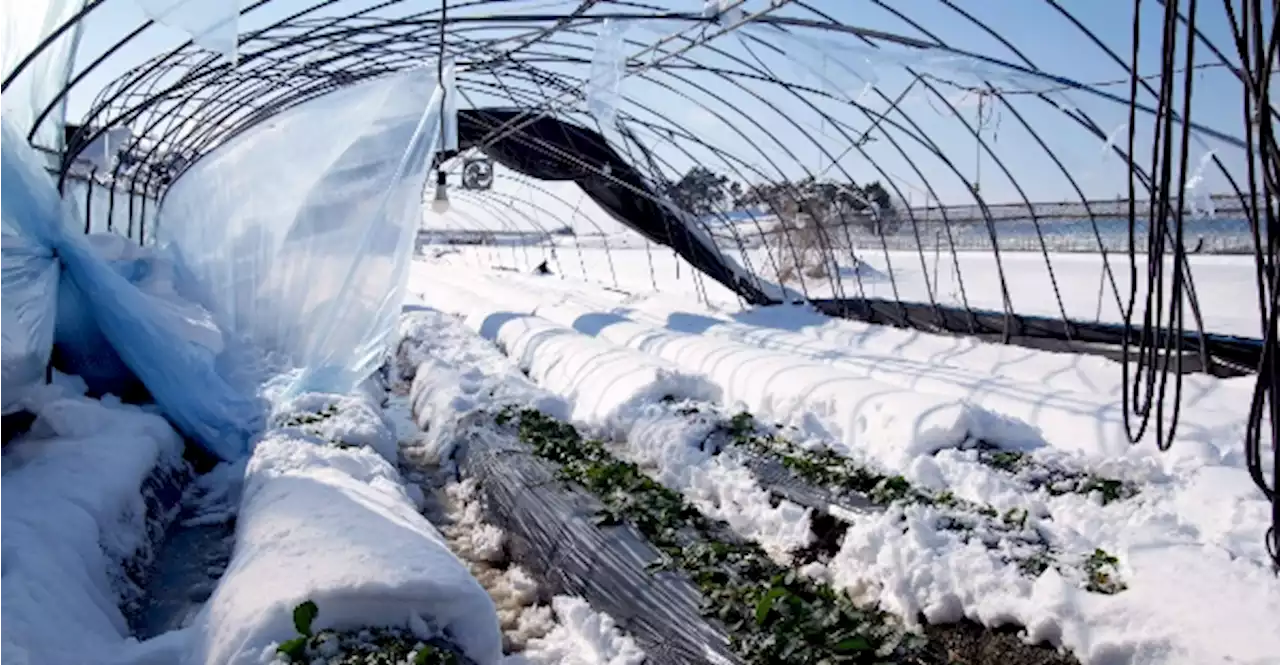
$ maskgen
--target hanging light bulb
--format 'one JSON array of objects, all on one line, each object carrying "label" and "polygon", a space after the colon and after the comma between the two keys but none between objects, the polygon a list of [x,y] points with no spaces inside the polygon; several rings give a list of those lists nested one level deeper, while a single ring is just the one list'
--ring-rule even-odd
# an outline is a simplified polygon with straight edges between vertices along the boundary
[{"label": "hanging light bulb", "polygon": [[441,214],[447,213],[450,208],[450,204],[447,193],[446,184],[446,173],[442,170],[438,170],[435,193],[431,203],[431,210],[436,213]]}]

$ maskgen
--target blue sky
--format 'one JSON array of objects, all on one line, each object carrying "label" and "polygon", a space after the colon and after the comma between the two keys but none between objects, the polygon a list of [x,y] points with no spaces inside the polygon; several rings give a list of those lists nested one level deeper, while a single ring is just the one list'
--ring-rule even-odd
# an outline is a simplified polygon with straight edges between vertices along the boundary
[{"label": "blue sky", "polygon": [[[1055,154],[1089,198],[1111,198],[1125,190],[1125,161],[1107,152],[1105,144],[1058,111],[1030,96],[1006,97],[1010,105],[984,103],[983,136],[992,142],[991,154],[979,150],[971,131],[934,95],[917,84],[901,103],[914,127],[898,113],[880,125],[862,154],[809,104],[775,85],[741,81],[738,86],[706,74],[679,71],[656,77],[664,86],[629,77],[621,86],[621,95],[656,110],[670,122],[718,148],[720,155],[685,143],[686,154],[656,135],[640,133],[677,172],[697,161],[745,180],[773,179],[820,172],[832,178],[889,181],[900,195],[920,204],[929,196],[952,204],[974,201],[963,180],[977,178],[985,199],[995,201],[1076,199],[1075,189],[1039,141]],[[729,57],[700,51],[697,61],[739,69],[757,57],[780,77],[805,83],[859,103],[871,112],[865,114],[846,102],[810,100],[856,135],[867,129],[888,105],[876,92],[894,99],[912,80],[899,64],[906,53],[866,54],[850,37],[833,38],[802,31],[790,39],[755,25],[750,33],[787,52],[784,56],[732,36],[714,41]],[[1042,69],[1086,83],[1123,78],[1124,70],[1048,4],[1037,0],[957,0],[956,4],[991,26]],[[885,1],[950,45],[1004,60],[1017,59],[1007,47],[937,0]],[[1228,71],[1220,69],[1197,72],[1192,116],[1199,122],[1236,136],[1242,133],[1239,86]],[[68,119],[81,118],[98,89],[144,58],[182,43],[182,34],[160,26],[147,31],[81,84],[70,98]],[[1132,3],[1119,0],[1060,0],[1082,23],[1128,60],[1132,29]],[[144,19],[132,0],[110,0],[90,17],[82,37],[79,70]],[[921,31],[866,0],[811,0],[810,4],[847,24],[922,37]],[[1087,113],[1106,132],[1125,142],[1126,107],[1079,91],[1055,94],[1054,99]],[[1145,0],[1141,23],[1144,35],[1140,70],[1158,72],[1161,7],[1153,0]],[[979,86],[990,71],[975,71],[972,62],[934,59],[925,62],[929,71],[967,85]],[[1199,136],[1190,158],[1198,164],[1210,150],[1236,175],[1243,169],[1243,151],[1211,138]],[[1202,2],[1201,29],[1234,60],[1220,2]],[[628,52],[680,27],[667,22],[630,26]],[[295,11],[311,0],[277,0],[246,22],[245,30]],[[960,113],[971,122],[978,112],[977,95],[939,85],[944,96],[960,105]],[[1054,85],[1030,77],[1006,75],[993,83],[1005,91],[1049,89]],[[1149,162],[1151,120],[1140,117],[1137,162]],[[1213,167],[1204,169],[1198,191],[1225,191],[1226,179]],[[402,11],[421,11],[438,5],[437,0],[410,0]],[[702,0],[664,0],[672,9],[697,10]],[[664,121],[657,115],[630,103],[624,109],[645,120]],[[572,4],[534,2],[543,11],[559,11]],[[778,13],[785,16],[814,16],[790,6]],[[1126,84],[1104,88],[1127,97]],[[337,7],[366,4],[363,0],[342,0]],[[1216,60],[1201,48],[1196,62]],[[586,77],[588,67],[576,65],[572,73]],[[1022,121],[1041,135],[1037,142]],[[871,92],[864,79],[875,81]]]}]

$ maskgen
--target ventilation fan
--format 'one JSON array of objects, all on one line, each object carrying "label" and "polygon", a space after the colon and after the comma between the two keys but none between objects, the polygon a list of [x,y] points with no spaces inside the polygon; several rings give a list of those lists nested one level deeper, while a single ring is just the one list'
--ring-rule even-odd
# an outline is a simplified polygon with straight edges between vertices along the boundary
[{"label": "ventilation fan", "polygon": [[483,158],[467,159],[463,164],[462,185],[464,189],[473,190],[487,190],[492,187],[494,179],[493,163],[489,160]]}]

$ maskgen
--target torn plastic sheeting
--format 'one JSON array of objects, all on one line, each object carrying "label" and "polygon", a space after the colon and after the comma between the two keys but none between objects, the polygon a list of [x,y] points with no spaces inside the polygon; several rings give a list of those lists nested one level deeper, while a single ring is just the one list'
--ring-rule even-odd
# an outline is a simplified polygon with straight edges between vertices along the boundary
[{"label": "torn plastic sheeting", "polygon": [[31,386],[43,385],[53,343],[59,269],[58,262],[51,250],[17,234],[16,227],[11,233],[10,198],[6,196],[2,199],[4,227],[2,253],[0,257],[3,296],[0,300],[2,315],[2,385],[3,413],[7,414],[19,410]]},{"label": "torn plastic sheeting", "polygon": [[841,53],[841,44],[813,38],[804,38],[772,26],[743,25],[737,29],[737,37],[749,50],[753,46],[746,41],[749,36],[758,42],[769,43],[775,48],[783,50],[793,69],[801,81],[812,82],[815,88],[821,89],[851,102],[857,102],[880,82],[873,61],[864,55],[856,53]]},{"label": "torn plastic sheeting", "polygon": [[241,3],[237,0],[134,0],[147,17],[159,23],[186,33],[197,46],[221,54],[234,65],[238,59],[238,25]]},{"label": "torn plastic sheeting", "polygon": [[[55,345],[53,363],[56,368],[84,379],[90,395],[97,396],[109,393],[127,399],[148,397],[138,379],[109,344],[84,301],[85,296],[72,280],[61,280],[58,287],[58,305],[54,339]],[[112,233],[99,233],[85,236],[96,255],[137,288],[154,297],[157,305],[177,314],[172,332],[176,338],[193,342],[213,354],[220,354],[225,348],[221,332],[211,319],[211,314],[197,303],[199,299],[178,289],[179,280],[171,262],[156,254],[152,248],[139,247],[125,237]]]},{"label": "torn plastic sheeting", "polygon": [[444,91],[443,144],[436,149],[443,151],[457,151],[459,146],[457,113],[459,96],[456,85],[456,65],[453,58],[447,58],[443,69],[442,82]]},{"label": "torn plastic sheeting", "polygon": [[613,124],[617,109],[621,101],[621,81],[625,74],[627,57],[623,49],[625,34],[630,26],[627,22],[614,19],[605,19],[602,23],[593,51],[590,75],[586,91],[588,110],[602,126],[608,127]]},{"label": "torn plastic sheeting", "polygon": [[236,459],[246,451],[249,438],[261,430],[263,410],[257,399],[231,385],[217,370],[217,353],[181,336],[185,324],[180,315],[159,299],[136,288],[97,255],[83,236],[68,227],[65,217],[70,214],[41,165],[40,158],[5,118],[0,159],[4,221],[27,239],[54,252],[62,265],[64,279],[70,279],[84,293],[86,306],[106,340],[149,391],[158,405],[174,426],[222,459]]},{"label": "torn plastic sheeting", "polygon": [[288,361],[298,371],[283,397],[308,391],[344,394],[379,367],[399,312],[421,214],[421,194],[426,183],[429,156],[437,146],[442,93],[433,67],[428,66],[349,87],[288,110],[257,125],[199,161],[172,185],[162,203],[157,240],[174,254],[208,296],[205,300],[225,327]]}]

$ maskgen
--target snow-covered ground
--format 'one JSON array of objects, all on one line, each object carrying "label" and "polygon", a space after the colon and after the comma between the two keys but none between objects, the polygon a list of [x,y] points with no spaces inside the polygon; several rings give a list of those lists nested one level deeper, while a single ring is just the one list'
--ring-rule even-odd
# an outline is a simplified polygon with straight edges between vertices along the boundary
[{"label": "snow-covered ground", "polygon": [[[1169,452],[1160,453],[1150,440],[1129,447],[1119,406],[1120,367],[1104,359],[1044,352],[829,319],[797,306],[741,312],[728,297],[701,303],[697,286],[654,294],[644,250],[634,250],[634,260],[624,263],[611,253],[626,295],[567,275],[539,276],[467,266],[467,256],[449,255],[416,264],[410,290],[428,306],[466,316],[471,327],[507,350],[532,378],[573,405],[585,396],[571,386],[599,377],[567,383],[551,369],[564,362],[586,373],[642,357],[688,376],[700,376],[721,391],[698,395],[728,412],[741,408],[788,426],[808,446],[828,447],[860,463],[902,475],[912,484],[998,510],[1025,512],[1024,530],[1047,543],[1062,564],[1028,577],[996,549],[942,527],[938,507],[917,505],[853,519],[838,554],[817,574],[911,620],[920,611],[933,622],[966,617],[993,626],[1013,621],[1025,627],[1030,638],[1064,645],[1085,663],[1273,663],[1280,646],[1274,617],[1280,616],[1280,588],[1262,545],[1270,509],[1247,475],[1240,450],[1251,380],[1190,377],[1177,440]],[[762,508],[726,497],[745,496],[730,474],[714,472],[681,431],[655,429],[656,436],[642,436],[641,422],[670,427],[656,389],[640,400],[628,429],[591,408],[572,412],[576,419],[599,428],[614,427],[623,454],[644,461],[663,482],[693,498],[699,494],[745,536],[765,541]],[[1133,497],[1105,501],[1096,493],[1054,493],[980,460],[977,437],[1046,468],[1068,468],[1118,481],[1137,490]],[[1113,595],[1087,592],[1071,574],[1099,551],[1116,556],[1116,576],[1127,588]],[[537,334],[556,343],[533,345],[519,339]],[[1231,286],[1201,280],[1202,304],[1205,290]],[[610,397],[589,393],[590,403],[607,403]],[[675,459],[697,471],[675,473]]]},{"label": "snow-covered ground", "polygon": [[136,407],[82,397],[83,383],[60,375],[55,383],[42,389],[27,406],[38,416],[30,431],[5,446],[3,462],[3,660],[13,664],[109,662],[124,646],[129,629],[122,606],[138,600],[138,581],[127,574],[130,569],[145,568],[153,555],[153,536],[162,533],[174,514],[150,514],[144,498],[146,479],[164,473],[186,474],[181,437],[160,417]]},{"label": "snow-covered ground", "polygon": [[[611,617],[595,610],[581,598],[557,593],[546,606],[534,602],[540,594],[536,580],[516,561],[503,561],[505,533],[483,520],[481,502],[474,478],[454,479],[449,467],[453,447],[466,436],[477,416],[514,404],[566,418],[570,407],[565,401],[535,386],[492,346],[440,311],[415,311],[411,308],[402,319],[393,378],[410,381],[408,410],[412,425],[422,430],[411,437],[404,449],[406,458],[416,460],[420,466],[437,465],[448,479],[444,492],[453,525],[445,531],[456,538],[459,552],[468,552],[479,577],[487,579],[510,639],[522,648],[519,654],[511,656],[505,665],[595,665],[638,665],[646,657],[631,637],[619,630]],[[485,562],[505,564],[498,567],[483,566]]]},{"label": "snow-covered ground", "polygon": [[[580,280],[633,293],[662,293],[696,298],[717,305],[732,305],[739,299],[722,285],[700,274],[668,249],[646,243],[634,234],[603,237],[556,239],[553,244],[522,246],[428,246],[423,252],[455,264],[483,268],[508,268],[527,273],[545,260],[555,276]],[[855,254],[862,264],[856,271],[846,255],[839,280],[802,278],[787,285],[812,297],[878,298],[928,304],[932,301],[942,305],[1000,312],[1006,311],[1000,285],[1001,272],[990,252],[926,253],[923,261],[918,253],[865,248]],[[1022,315],[1067,318],[1084,322],[1122,323],[1130,286],[1127,256],[1112,254],[1108,259],[1112,275],[1106,275],[1101,255],[1081,253],[1051,254],[1048,263],[1039,252],[1005,252],[1000,257],[1012,312]],[[1195,290],[1207,332],[1260,338],[1261,324],[1257,314],[1256,278],[1252,256],[1189,256]],[[760,248],[743,253],[733,250],[725,253],[765,280],[775,281],[783,257]],[[1137,265],[1138,283],[1135,317],[1139,322],[1145,297],[1146,259],[1139,256]],[[1185,313],[1187,329],[1195,329],[1190,308]]]}]

